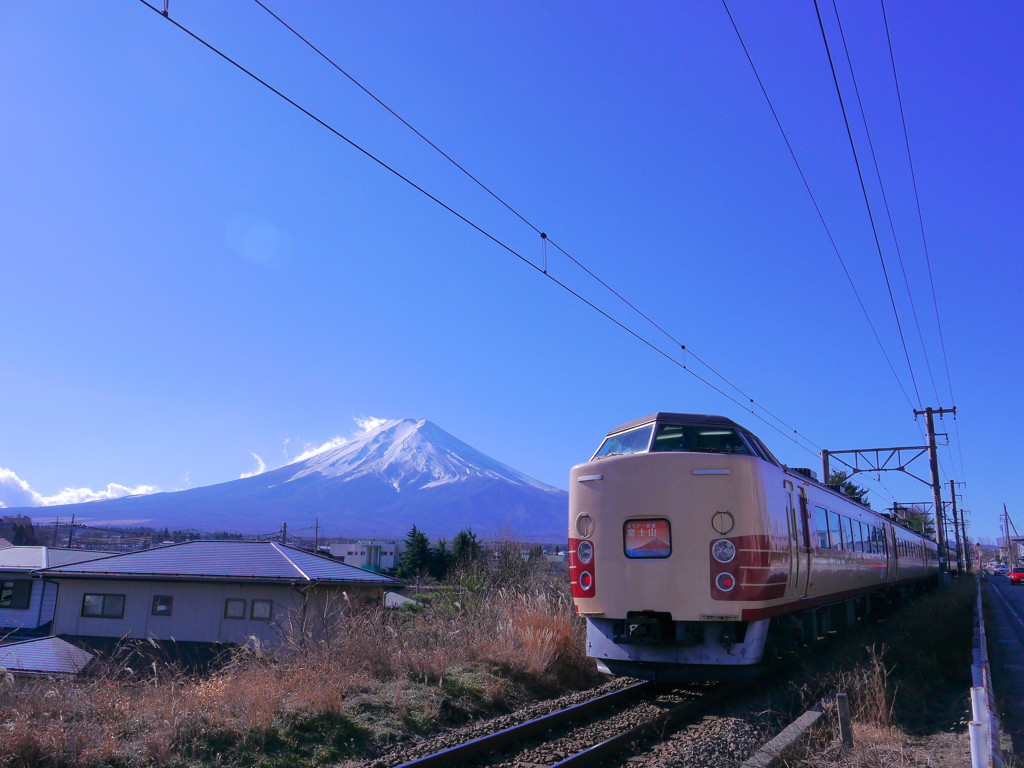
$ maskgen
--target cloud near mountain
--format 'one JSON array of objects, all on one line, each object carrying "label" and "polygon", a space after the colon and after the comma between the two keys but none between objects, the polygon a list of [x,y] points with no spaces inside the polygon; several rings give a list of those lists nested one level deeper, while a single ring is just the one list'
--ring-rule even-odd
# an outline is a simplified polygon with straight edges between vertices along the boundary
[{"label": "cloud near mountain", "polygon": [[142,485],[131,487],[116,483],[108,483],[106,489],[97,491],[89,488],[66,488],[54,495],[45,496],[33,490],[29,484],[18,476],[12,469],[0,468],[0,508],[15,507],[45,507],[76,504],[86,502],[115,499],[141,494],[150,494],[160,491],[156,486]]},{"label": "cloud near mountain", "polygon": [[529,477],[471,447],[425,419],[365,420],[369,430],[351,439],[337,439],[307,450],[288,465],[216,485],[175,492],[96,501],[85,508],[51,510],[62,515],[74,512],[82,520],[100,524],[115,519],[148,520],[149,526],[249,532],[273,531],[286,521],[293,532],[318,522],[323,533],[353,537],[404,535],[415,524],[434,537],[448,537],[467,526],[484,535],[504,530],[517,533],[528,539],[560,541],[565,537],[567,493]]}]

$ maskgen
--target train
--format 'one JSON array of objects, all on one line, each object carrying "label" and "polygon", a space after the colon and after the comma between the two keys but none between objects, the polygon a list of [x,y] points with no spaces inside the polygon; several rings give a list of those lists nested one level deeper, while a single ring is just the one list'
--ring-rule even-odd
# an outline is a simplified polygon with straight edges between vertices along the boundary
[{"label": "train", "polygon": [[756,675],[763,666],[939,579],[938,544],[816,479],[813,470],[783,466],[754,433],[723,416],[659,412],[621,425],[609,431],[590,460],[571,468],[569,499],[569,575],[576,612],[585,619],[587,651],[602,672],[665,682],[738,679]]}]

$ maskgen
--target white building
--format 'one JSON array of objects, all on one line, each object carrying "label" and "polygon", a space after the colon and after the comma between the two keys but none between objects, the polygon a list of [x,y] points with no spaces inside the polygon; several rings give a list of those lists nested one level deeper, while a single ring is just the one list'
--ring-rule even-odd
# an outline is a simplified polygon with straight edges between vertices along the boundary
[{"label": "white building", "polygon": [[362,541],[330,544],[330,554],[346,564],[376,572],[385,571],[391,571],[396,570],[401,553],[405,550],[405,542],[396,540],[360,540]]}]

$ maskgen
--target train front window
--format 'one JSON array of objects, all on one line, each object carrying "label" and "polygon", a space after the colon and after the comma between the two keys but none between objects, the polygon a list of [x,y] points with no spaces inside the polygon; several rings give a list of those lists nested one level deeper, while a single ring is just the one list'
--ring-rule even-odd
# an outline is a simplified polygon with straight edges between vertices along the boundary
[{"label": "train front window", "polygon": [[598,459],[647,451],[654,425],[647,425],[636,429],[606,438],[593,458]]},{"label": "train front window", "polygon": [[750,455],[752,452],[738,431],[728,427],[696,426],[665,424],[659,424],[651,449],[660,452],[689,452]]}]

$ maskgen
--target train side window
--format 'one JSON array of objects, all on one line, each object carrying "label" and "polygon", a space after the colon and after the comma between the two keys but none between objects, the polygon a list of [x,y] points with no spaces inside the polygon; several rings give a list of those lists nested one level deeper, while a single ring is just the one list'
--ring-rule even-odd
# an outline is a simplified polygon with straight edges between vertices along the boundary
[{"label": "train side window", "polygon": [[853,520],[847,517],[845,518],[846,528],[847,540],[849,544],[848,551],[854,551],[855,549],[854,539],[853,532]]},{"label": "train side window", "polygon": [[844,549],[844,544],[842,532],[841,516],[833,512],[828,512],[830,539],[832,543],[832,549],[840,550]]},{"label": "train side window", "polygon": [[866,537],[865,533],[866,529],[865,525],[860,521],[854,521],[854,526],[853,524],[856,546],[856,550],[862,553],[866,551],[865,546],[865,541]]},{"label": "train side window", "polygon": [[827,510],[821,507],[816,507],[816,520],[818,549],[831,549],[829,538],[828,521],[828,515]]}]

